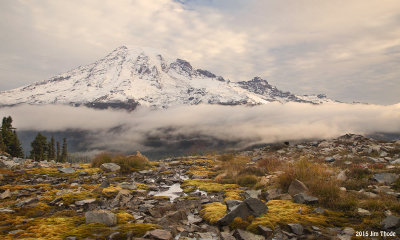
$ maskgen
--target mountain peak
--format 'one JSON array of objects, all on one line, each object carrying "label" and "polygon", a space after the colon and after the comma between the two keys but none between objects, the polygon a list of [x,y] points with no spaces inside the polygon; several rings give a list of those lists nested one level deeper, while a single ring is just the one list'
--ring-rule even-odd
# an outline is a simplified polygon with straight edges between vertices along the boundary
[{"label": "mountain peak", "polygon": [[296,96],[288,92],[283,92],[272,86],[264,79],[256,77],[248,81],[236,82],[225,81],[223,77],[217,76],[209,71],[195,68],[187,61],[180,58],[173,58],[159,50],[147,47],[129,46],[120,46],[103,58],[91,64],[77,68],[44,81],[38,82],[22,88],[6,91],[0,93],[0,106],[7,106],[19,104],[68,104],[76,106],[83,105],[102,108],[110,106],[127,108],[131,110],[140,105],[155,108],[165,108],[175,105],[186,104],[190,105],[201,104],[212,104],[235,105],[246,104],[250,105],[263,104],[273,101],[286,102],[291,101],[317,103],[329,101],[329,99],[319,97],[313,98],[318,100],[310,100],[304,96]]}]

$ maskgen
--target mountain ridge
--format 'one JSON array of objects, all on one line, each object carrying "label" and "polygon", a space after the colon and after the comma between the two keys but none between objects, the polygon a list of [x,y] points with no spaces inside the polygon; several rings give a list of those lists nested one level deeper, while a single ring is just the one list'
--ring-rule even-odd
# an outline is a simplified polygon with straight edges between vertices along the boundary
[{"label": "mountain ridge", "polygon": [[20,104],[66,104],[76,106],[84,105],[95,108],[121,108],[133,110],[139,105],[154,108],[166,108],[176,105],[216,104],[225,105],[257,105],[275,101],[283,103],[288,102],[298,102],[316,104],[328,102],[334,102],[323,95],[295,95],[289,92],[284,92],[269,84],[266,80],[256,77],[248,81],[233,82],[206,70],[194,68],[188,61],[178,58],[172,58],[158,50],[150,48],[121,46],[113,51],[103,58],[89,65],[80,66],[65,73],[59,74],[49,79],[18,88],[0,92],[0,106],[12,106]]}]

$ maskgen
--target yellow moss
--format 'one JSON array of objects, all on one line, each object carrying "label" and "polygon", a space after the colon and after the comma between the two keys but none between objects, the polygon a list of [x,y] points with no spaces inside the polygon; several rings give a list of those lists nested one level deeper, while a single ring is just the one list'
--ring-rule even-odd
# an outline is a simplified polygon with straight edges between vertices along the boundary
[{"label": "yellow moss", "polygon": [[167,196],[153,196],[154,199],[163,200],[168,200],[171,198]]},{"label": "yellow moss", "polygon": [[62,201],[67,205],[75,203],[77,201],[93,198],[96,198],[96,200],[99,196],[96,194],[90,191],[82,191],[78,192],[68,193],[56,197],[62,197]]},{"label": "yellow moss", "polygon": [[243,192],[243,190],[237,189],[235,190],[230,190],[226,192],[225,193],[225,200],[243,200],[243,197],[239,194]]},{"label": "yellow moss", "polygon": [[0,174],[4,174],[9,175],[13,173],[13,171],[9,169],[0,168]]},{"label": "yellow moss", "polygon": [[226,215],[227,208],[226,205],[223,204],[219,202],[215,202],[213,203],[207,204],[203,206],[203,208],[200,213],[203,219],[210,223],[210,224],[214,224],[220,219],[224,216]]},{"label": "yellow moss", "polygon": [[118,187],[111,186],[110,187],[104,188],[102,191],[103,194],[108,197],[112,197],[116,195],[117,195],[117,193],[123,188],[116,186]]},{"label": "yellow moss", "polygon": [[102,239],[109,235],[113,232],[116,232],[113,229],[105,225],[98,223],[92,223],[86,224],[85,225],[84,220],[80,222],[80,224],[69,229],[63,233],[63,237],[62,239],[68,236],[74,236],[78,238],[76,239],[99,239],[99,235],[105,236]]},{"label": "yellow moss", "polygon": [[236,217],[230,225],[231,227],[235,229],[239,228],[242,229],[246,229],[250,224],[250,222],[248,221],[243,220],[241,217]]},{"label": "yellow moss", "polygon": [[135,219],[130,213],[126,212],[120,212],[116,214],[117,216],[118,224],[124,224],[128,222],[129,221],[134,221]]},{"label": "yellow moss", "polygon": [[[278,224],[282,224],[295,223],[299,222],[303,224],[311,224],[317,226],[327,226],[327,220],[326,216],[320,214],[316,214],[312,213],[312,207],[302,204],[293,203],[292,201],[288,200],[272,200],[267,203],[268,207],[268,212],[262,216],[255,219],[248,228],[250,231],[255,231],[257,226],[260,225],[267,226],[273,228]],[[301,213],[298,211],[301,207]]]},{"label": "yellow moss", "polygon": [[194,186],[200,190],[210,192],[223,192],[239,188],[239,186],[235,184],[221,184],[213,182],[212,181],[211,179],[194,179],[190,180],[187,180],[181,185],[184,189],[190,186]]},{"label": "yellow moss", "polygon": [[16,190],[20,190],[24,188],[42,188],[46,190],[48,190],[53,189],[51,188],[55,186],[53,186],[49,184],[39,184],[35,185],[6,185],[0,186],[0,189],[5,190],[10,189],[12,191]]},{"label": "yellow moss", "polygon": [[192,166],[186,173],[190,175],[196,175],[205,176],[214,175],[217,174],[213,171],[209,171],[211,170],[205,168],[201,166]]},{"label": "yellow moss", "polygon": [[161,163],[157,161],[150,161],[149,163],[150,165],[155,167],[159,165]]},{"label": "yellow moss", "polygon": [[31,174],[46,175],[63,174],[56,168],[33,168],[29,170],[27,170],[27,173]]},{"label": "yellow moss", "polygon": [[183,160],[184,163],[191,164],[206,164],[210,166],[212,166],[216,163],[213,160],[209,159],[192,159],[188,160]]},{"label": "yellow moss", "polygon": [[99,168],[93,168],[87,167],[89,168],[77,169],[77,172],[83,171],[88,173],[89,174],[93,174],[101,171],[101,169]]},{"label": "yellow moss", "polygon": [[154,229],[158,229],[162,228],[158,225],[147,223],[129,223],[131,224],[126,224],[120,227],[121,231],[125,233],[125,232],[132,231],[135,237],[142,237],[147,231],[156,230]]},{"label": "yellow moss", "polygon": [[136,183],[136,184],[138,188],[136,189],[141,190],[149,190],[150,188],[150,186],[142,183]]}]

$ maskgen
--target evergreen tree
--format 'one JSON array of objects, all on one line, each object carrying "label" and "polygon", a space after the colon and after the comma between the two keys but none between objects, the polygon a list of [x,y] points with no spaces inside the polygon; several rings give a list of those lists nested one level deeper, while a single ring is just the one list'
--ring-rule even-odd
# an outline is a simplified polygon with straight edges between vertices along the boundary
[{"label": "evergreen tree", "polygon": [[60,142],[57,141],[56,144],[57,148],[56,146],[57,150],[56,155],[56,161],[59,162],[60,162],[60,150],[61,152],[60,147]]},{"label": "evergreen tree", "polygon": [[11,156],[16,157],[23,157],[23,150],[21,146],[21,144],[16,133],[15,128],[12,127],[12,120],[11,116],[7,117],[4,117],[2,121],[1,132],[0,150],[2,150],[10,154]]},{"label": "evergreen tree", "polygon": [[56,160],[56,155],[55,144],[55,140],[53,136],[52,135],[50,142],[48,144],[48,159],[51,160]]},{"label": "evergreen tree", "polygon": [[66,138],[63,138],[62,152],[61,155],[61,162],[66,162],[67,160],[67,154],[68,156],[67,149],[67,145]]},{"label": "evergreen tree", "polygon": [[17,135],[16,131],[13,131],[13,143],[10,147],[10,155],[14,157],[18,157],[22,158],[24,157],[24,153],[20,142]]},{"label": "evergreen tree", "polygon": [[3,152],[5,151],[5,147],[2,135],[0,132],[0,151]]},{"label": "evergreen tree", "polygon": [[44,136],[40,133],[38,133],[34,140],[31,144],[32,149],[31,152],[31,158],[35,160],[36,161],[46,160],[48,148],[47,140],[45,136]]}]

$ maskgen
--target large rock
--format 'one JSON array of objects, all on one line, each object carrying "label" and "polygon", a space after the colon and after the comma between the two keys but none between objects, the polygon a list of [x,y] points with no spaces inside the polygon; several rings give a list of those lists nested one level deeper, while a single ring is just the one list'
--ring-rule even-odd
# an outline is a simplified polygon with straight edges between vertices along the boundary
[{"label": "large rock", "polygon": [[300,193],[307,192],[308,192],[308,189],[306,185],[302,182],[296,179],[292,181],[289,187],[288,192],[291,196],[293,196]]},{"label": "large rock", "polygon": [[10,198],[12,195],[10,189],[7,189],[6,191],[1,194],[0,195],[0,199],[3,199],[1,200],[8,198]]},{"label": "large rock", "polygon": [[296,203],[307,204],[313,204],[318,202],[319,200],[318,198],[311,196],[305,193],[299,193],[293,197],[293,201]]},{"label": "large rock", "polygon": [[120,170],[120,166],[114,163],[105,163],[101,165],[100,168],[105,171],[108,172],[113,172],[118,171]]},{"label": "large rock", "polygon": [[230,225],[234,219],[234,218],[239,217],[243,219],[245,219],[250,216],[257,217],[267,212],[268,208],[265,203],[257,199],[253,198],[248,198],[240,204],[232,211],[219,220],[218,219],[218,224],[221,225]]},{"label": "large rock", "polygon": [[382,227],[386,230],[393,229],[400,226],[400,218],[392,215],[388,215],[381,223]]},{"label": "large rock", "polygon": [[302,225],[298,223],[292,223],[288,224],[288,225],[292,232],[296,234],[296,235],[300,235],[304,233],[303,232],[304,230]]},{"label": "large rock", "polygon": [[86,224],[91,223],[100,223],[108,226],[112,226],[117,224],[117,216],[113,213],[107,210],[96,210],[94,211],[89,211],[85,213],[85,220]]},{"label": "large rock", "polygon": [[6,168],[11,169],[16,167],[20,165],[20,164],[15,162],[11,160],[0,160],[0,168]]},{"label": "large rock", "polygon": [[146,233],[144,237],[146,238],[158,240],[171,240],[172,238],[172,234],[168,231],[160,229],[155,229],[157,230],[153,230]]},{"label": "large rock", "polygon": [[263,236],[254,234],[250,232],[239,229],[236,229],[233,235],[237,240],[265,240],[265,237]]},{"label": "large rock", "polygon": [[397,174],[391,173],[376,173],[378,174],[374,174],[373,177],[377,182],[387,184],[391,184],[397,180],[399,176]]}]

